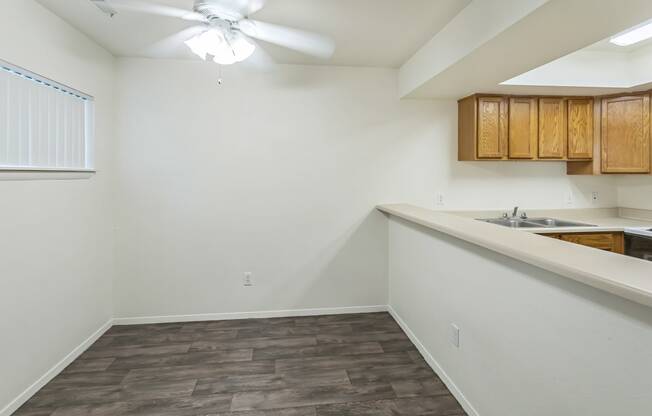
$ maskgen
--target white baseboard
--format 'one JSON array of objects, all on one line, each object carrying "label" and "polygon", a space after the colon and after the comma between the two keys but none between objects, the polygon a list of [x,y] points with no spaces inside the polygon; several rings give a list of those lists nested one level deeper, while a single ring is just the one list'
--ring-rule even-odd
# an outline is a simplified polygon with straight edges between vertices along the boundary
[{"label": "white baseboard", "polygon": [[112,320],[109,320],[96,331],[74,349],[60,361],[50,369],[17,397],[0,411],[0,416],[9,416],[19,408],[46,384],[55,377],[87,349],[109,329],[112,325]]},{"label": "white baseboard", "polygon": [[185,315],[150,316],[140,317],[132,317],[114,318],[113,325],[127,325],[144,324],[167,323],[182,322],[203,321],[264,318],[323,315],[338,314],[361,313],[383,312],[387,311],[387,305],[375,305],[371,306],[340,307],[287,310],[226,313],[193,314]]},{"label": "white baseboard", "polygon": [[387,310],[407,335],[412,342],[417,348],[428,364],[444,383],[469,416],[480,416],[477,411],[435,359],[392,307],[388,304]]}]

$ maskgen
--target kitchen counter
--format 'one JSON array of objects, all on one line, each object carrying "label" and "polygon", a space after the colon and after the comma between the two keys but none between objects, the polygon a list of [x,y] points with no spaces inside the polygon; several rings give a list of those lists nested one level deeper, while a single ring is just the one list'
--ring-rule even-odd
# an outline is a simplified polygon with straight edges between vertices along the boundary
[{"label": "kitchen counter", "polygon": [[652,226],[652,219],[646,219],[647,213],[634,210],[628,211],[621,209],[550,210],[527,212],[532,217],[544,216],[577,221],[598,225],[598,227],[531,228],[524,231],[475,220],[475,218],[500,217],[501,211],[464,211],[452,212],[436,211],[407,204],[389,204],[376,207],[382,212],[442,233],[446,234],[577,281],[635,302],[652,307],[652,262],[540,236],[532,233],[589,232],[615,232],[622,231],[627,227],[637,227]]},{"label": "kitchen counter", "polygon": [[[552,227],[530,228],[515,228],[515,230],[523,231],[540,234],[569,233],[596,232],[623,232],[625,228],[652,227],[652,212],[645,212],[642,210],[631,210],[615,208],[599,208],[595,209],[539,210],[527,211],[529,218],[546,217],[562,220],[572,221],[594,225],[585,227]],[[499,218],[504,213],[499,211],[446,211],[446,213],[453,215],[471,219],[484,218]],[[625,218],[626,215],[634,215],[639,218]],[[648,215],[649,219],[643,219]]]}]

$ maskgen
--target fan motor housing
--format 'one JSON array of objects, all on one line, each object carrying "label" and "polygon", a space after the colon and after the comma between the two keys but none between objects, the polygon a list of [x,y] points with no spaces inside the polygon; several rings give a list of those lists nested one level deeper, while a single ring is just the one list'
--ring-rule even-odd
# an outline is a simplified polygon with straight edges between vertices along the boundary
[{"label": "fan motor housing", "polygon": [[217,2],[209,0],[195,0],[194,7],[194,11],[205,16],[210,22],[216,19],[225,20],[231,22],[236,22],[244,17],[238,13],[228,9],[218,4]]}]

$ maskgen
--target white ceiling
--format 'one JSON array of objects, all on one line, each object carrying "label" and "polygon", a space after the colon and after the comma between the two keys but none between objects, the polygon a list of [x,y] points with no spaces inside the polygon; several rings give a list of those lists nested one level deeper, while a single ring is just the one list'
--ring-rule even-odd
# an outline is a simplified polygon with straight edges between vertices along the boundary
[{"label": "white ceiling", "polygon": [[[580,50],[652,19],[652,0],[627,0],[627,8],[620,2],[606,1],[594,8],[595,0],[504,0],[498,1],[474,1],[399,70],[399,90],[402,97],[419,98],[460,98],[476,92],[492,93],[561,94],[582,95],[598,88],[616,93],[632,85],[637,88],[652,81],[652,54],[644,53],[647,47],[641,46],[625,55],[629,55],[625,70],[604,71],[606,63],[592,58],[603,53]],[[568,65],[554,72],[558,78],[550,82],[530,79],[519,85],[500,85],[504,82],[572,54],[577,51],[586,57],[584,66]],[[625,84],[621,82],[623,73],[629,74]],[[467,36],[468,27],[473,27],[472,36]],[[520,13],[515,6],[524,5]],[[469,42],[478,37],[482,42]],[[605,82],[604,76],[612,77]]]},{"label": "white ceiling", "polygon": [[648,39],[629,46],[621,46],[611,43],[610,40],[613,37],[609,37],[598,42],[583,49],[583,50],[588,51],[611,52],[627,54],[631,53],[648,46],[652,45],[652,39]]},{"label": "white ceiling", "polygon": [[[471,0],[267,0],[267,5],[253,16],[258,20],[318,32],[331,36],[336,41],[336,52],[332,58],[325,61],[269,44],[260,43],[265,53],[277,63],[286,64],[315,64],[357,66],[399,67],[425,43],[437,33],[460,11],[469,4]],[[117,56],[165,58],[193,58],[183,45],[184,34],[175,36],[193,23],[160,16],[122,12],[111,19],[104,15],[88,0],[36,0]],[[193,0],[150,0],[153,2],[192,10]]]}]

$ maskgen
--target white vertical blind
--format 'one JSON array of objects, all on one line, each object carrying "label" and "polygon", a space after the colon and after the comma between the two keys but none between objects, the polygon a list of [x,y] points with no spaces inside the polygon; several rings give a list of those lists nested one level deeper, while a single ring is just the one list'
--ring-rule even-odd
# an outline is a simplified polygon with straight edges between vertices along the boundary
[{"label": "white vertical blind", "polygon": [[0,62],[0,168],[50,169],[57,170],[92,169],[92,145],[93,101],[90,97],[21,69]]}]

